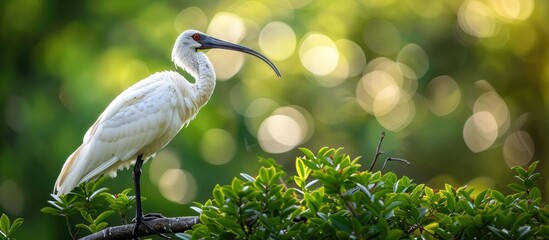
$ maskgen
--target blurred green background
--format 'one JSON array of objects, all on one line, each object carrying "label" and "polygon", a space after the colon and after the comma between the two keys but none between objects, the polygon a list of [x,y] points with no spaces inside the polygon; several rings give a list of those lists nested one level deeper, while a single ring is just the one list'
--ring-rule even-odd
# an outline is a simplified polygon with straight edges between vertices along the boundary
[{"label": "blurred green background", "polygon": [[[514,180],[509,167],[539,160],[543,177],[548,174],[549,114],[549,30],[548,26],[549,2],[541,0],[470,0],[466,1],[392,0],[332,1],[328,0],[202,1],[106,1],[4,0],[1,4],[1,48],[0,94],[2,113],[0,163],[0,211],[12,217],[25,217],[25,223],[16,236],[21,239],[62,239],[68,236],[62,219],[41,214],[64,161],[80,144],[87,129],[116,95],[129,86],[155,72],[176,69],[171,60],[171,49],[178,34],[189,28],[200,30],[219,38],[256,49],[272,59],[284,75],[280,80],[261,60],[239,53],[217,50],[207,52],[218,74],[218,84],[212,98],[193,122],[145,167],[143,178],[144,210],[161,212],[168,216],[195,215],[189,208],[189,202],[206,200],[215,184],[226,184],[240,172],[255,173],[259,165],[255,156],[274,157],[291,171],[299,147],[308,147],[314,151],[323,146],[342,147],[353,156],[363,156],[363,165],[369,167],[381,130],[388,131],[383,148],[387,155],[411,160],[412,165],[388,164],[388,169],[434,187],[442,187],[444,183],[494,188],[507,192],[506,185]],[[130,171],[120,171],[118,178],[106,180],[105,185],[115,192],[132,186]],[[542,188],[545,198],[549,197],[549,179],[542,177]]]}]

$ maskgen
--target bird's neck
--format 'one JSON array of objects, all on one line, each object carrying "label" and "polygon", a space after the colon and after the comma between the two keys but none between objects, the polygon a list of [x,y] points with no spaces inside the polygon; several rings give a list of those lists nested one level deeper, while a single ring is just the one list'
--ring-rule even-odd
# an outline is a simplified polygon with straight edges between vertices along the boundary
[{"label": "bird's neck", "polygon": [[194,86],[197,91],[197,100],[198,106],[203,106],[208,100],[211,96],[214,90],[216,82],[215,78],[216,78],[214,70],[212,65],[205,54],[201,52],[199,52],[195,55],[196,59],[196,68],[194,73],[191,73],[196,80]]}]

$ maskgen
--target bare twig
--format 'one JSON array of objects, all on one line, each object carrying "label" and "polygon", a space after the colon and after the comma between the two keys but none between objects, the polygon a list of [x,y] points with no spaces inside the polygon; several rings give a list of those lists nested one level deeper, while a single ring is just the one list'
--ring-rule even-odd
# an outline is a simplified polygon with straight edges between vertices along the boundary
[{"label": "bare twig", "polygon": [[412,164],[407,160],[399,158],[393,158],[389,157],[391,158],[386,158],[386,160],[385,160],[383,165],[381,169],[381,172],[383,172],[386,164],[388,161],[396,161],[406,163],[407,165]]},{"label": "bare twig", "polygon": [[369,172],[373,172],[372,171],[374,167],[376,162],[381,154],[383,154],[383,152],[381,150],[381,146],[385,136],[385,132],[383,131],[382,130],[380,137],[380,139],[377,146],[376,151],[373,162],[372,163],[370,167]]},{"label": "bare twig", "polygon": [[[155,219],[148,222],[151,227],[155,230],[160,233],[180,233],[192,228],[196,224],[200,222],[198,215],[193,217],[184,217],[162,218]],[[133,222],[132,224],[123,225],[110,227],[102,230],[102,231],[81,238],[81,240],[103,240],[126,239],[131,239],[134,226]],[[145,227],[141,225],[137,232],[135,237],[139,237],[151,235],[155,235]]]},{"label": "bare twig", "polygon": [[[385,136],[385,132],[383,131],[382,130],[380,137],[376,150],[374,158],[372,163],[369,169],[369,172],[373,172],[372,171],[380,155],[384,153],[381,149],[381,146]],[[386,158],[382,166],[381,171],[382,173],[388,161],[396,161],[405,163],[409,165],[410,163],[409,161],[401,158],[397,158],[389,157],[390,158]]]}]

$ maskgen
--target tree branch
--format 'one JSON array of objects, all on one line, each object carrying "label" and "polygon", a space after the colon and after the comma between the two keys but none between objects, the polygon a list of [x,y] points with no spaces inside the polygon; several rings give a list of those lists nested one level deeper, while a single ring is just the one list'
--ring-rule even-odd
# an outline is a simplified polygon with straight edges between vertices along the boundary
[{"label": "tree branch", "polygon": [[[200,222],[198,215],[193,217],[184,217],[162,218],[155,219],[148,222],[151,227],[155,230],[160,233],[179,233],[192,228],[196,224]],[[102,230],[102,231],[86,236],[79,240],[106,240],[125,239],[129,239],[133,238],[132,233],[134,226],[133,222],[130,224],[110,227]],[[141,225],[138,230],[136,238],[137,237],[147,236],[156,234],[147,229],[145,226]]]}]

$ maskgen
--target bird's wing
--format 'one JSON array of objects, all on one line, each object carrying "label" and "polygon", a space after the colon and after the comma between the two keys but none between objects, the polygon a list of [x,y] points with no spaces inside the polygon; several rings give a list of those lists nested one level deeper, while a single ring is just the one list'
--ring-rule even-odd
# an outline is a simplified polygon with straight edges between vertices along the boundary
[{"label": "bird's wing", "polygon": [[78,184],[94,178],[102,174],[114,165],[124,161],[132,161],[142,148],[158,139],[172,123],[173,119],[179,119],[173,117],[177,111],[177,90],[174,84],[162,81],[150,81],[145,80],[129,88],[118,96],[107,108],[90,128],[85,135],[83,143],[67,160],[56,183],[58,194],[62,194],[70,191]]}]

